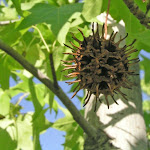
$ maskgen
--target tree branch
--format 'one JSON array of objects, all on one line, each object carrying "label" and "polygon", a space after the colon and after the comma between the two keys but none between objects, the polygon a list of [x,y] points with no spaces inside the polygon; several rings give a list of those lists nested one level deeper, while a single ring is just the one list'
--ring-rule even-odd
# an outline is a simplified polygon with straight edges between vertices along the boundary
[{"label": "tree branch", "polygon": [[31,64],[26,60],[25,59],[23,56],[18,53],[12,48],[4,43],[0,40],[0,48],[12,57],[18,62],[28,71],[32,74],[38,79],[46,86],[60,99],[70,112],[72,115],[74,119],[80,126],[89,137],[91,137],[95,138],[97,136],[97,132],[95,128],[87,122],[77,109],[75,106],[59,86],[58,89],[55,88],[52,82],[47,76],[43,74]]},{"label": "tree branch", "polygon": [[123,0],[124,2],[130,10],[131,13],[138,19],[139,19],[140,23],[144,25],[147,29],[150,29],[150,24],[149,26],[150,21],[150,17],[147,17],[145,13],[140,10],[138,6],[134,3],[134,0]]}]

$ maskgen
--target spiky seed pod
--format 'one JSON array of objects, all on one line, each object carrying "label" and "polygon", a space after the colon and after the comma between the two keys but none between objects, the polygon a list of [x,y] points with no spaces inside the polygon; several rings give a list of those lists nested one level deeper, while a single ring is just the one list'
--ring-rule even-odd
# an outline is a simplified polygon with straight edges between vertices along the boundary
[{"label": "spiky seed pod", "polygon": [[78,29],[80,33],[81,33],[83,37],[83,41],[81,41],[75,37],[72,32],[72,38],[79,43],[79,47],[70,42],[73,48],[68,45],[64,44],[64,45],[72,50],[72,53],[63,53],[68,54],[73,56],[73,59],[69,61],[64,61],[64,63],[73,63],[69,65],[68,64],[64,64],[65,68],[62,70],[73,70],[65,77],[77,77],[75,81],[67,82],[69,85],[78,82],[78,84],[74,91],[77,91],[73,94],[72,98],[82,89],[87,89],[87,93],[84,106],[88,103],[92,94],[94,94],[96,98],[95,109],[96,111],[96,104],[98,99],[101,102],[98,95],[102,94],[104,95],[108,108],[109,108],[108,96],[110,95],[116,104],[118,104],[114,98],[114,93],[120,93],[123,98],[127,100],[126,95],[120,91],[121,86],[122,87],[130,89],[133,84],[128,81],[128,75],[137,75],[134,70],[130,70],[130,66],[140,61],[138,58],[128,60],[129,55],[137,50],[132,46],[136,40],[134,40],[130,45],[126,45],[121,48],[119,46],[120,42],[124,40],[128,35],[128,34],[123,38],[122,38],[117,42],[114,41],[115,37],[116,37],[117,33],[112,32],[108,40],[104,39],[104,24],[102,30],[102,35],[100,38],[98,24],[97,25],[97,30],[94,34],[94,22],[92,25],[92,30],[93,34],[88,37],[85,37],[82,31]]}]

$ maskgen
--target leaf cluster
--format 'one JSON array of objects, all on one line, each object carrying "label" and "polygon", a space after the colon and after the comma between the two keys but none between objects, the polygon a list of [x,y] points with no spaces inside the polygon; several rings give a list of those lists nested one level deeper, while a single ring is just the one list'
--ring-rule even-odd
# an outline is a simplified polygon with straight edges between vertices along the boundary
[{"label": "leaf cluster", "polygon": [[[26,59],[45,74],[53,81],[52,72],[49,61],[49,53],[42,41],[41,37],[38,32],[33,26],[36,26],[42,34],[49,48],[52,50],[57,80],[62,81],[67,79],[63,77],[66,73],[60,71],[63,69],[61,60],[67,60],[68,56],[61,54],[64,52],[69,52],[70,50],[62,45],[71,40],[75,43],[68,32],[73,32],[77,38],[82,40],[82,35],[78,33],[77,28],[81,29],[86,37],[91,33],[90,29],[90,25],[93,21],[101,23],[97,18],[97,16],[107,10],[107,2],[103,0],[87,0],[83,3],[76,0],[7,0],[0,3],[0,39],[12,47]],[[83,131],[80,127],[74,120],[66,108],[62,108],[55,99],[55,95],[39,82],[35,83],[35,78],[18,63],[12,58],[0,50],[0,129],[0,145],[2,145],[2,149],[8,150],[19,149],[41,149],[39,138],[39,136],[49,128],[54,128],[66,132],[65,141],[64,146],[65,150],[74,150],[83,148]],[[111,0],[110,10],[110,14],[117,23],[122,19],[125,23],[125,29],[129,36],[126,42],[129,43],[135,39],[137,40],[135,46],[139,51],[136,55],[138,55],[141,48],[150,53],[150,30],[146,29],[134,15],[129,10],[122,0]],[[150,71],[149,67],[150,59],[142,55],[143,60],[140,62],[141,69],[145,71],[145,76],[142,82],[142,89],[149,95],[150,81]],[[55,111],[55,115],[60,109],[65,115],[65,117],[60,119],[53,123],[48,121],[45,115],[46,110],[44,106],[49,103],[50,112]],[[21,113],[22,108],[20,104],[21,101],[32,101],[34,108],[34,112]],[[135,0],[135,2],[143,12],[146,11],[146,4]],[[149,126],[147,110],[145,108],[148,102],[144,102],[144,113],[147,127]],[[17,101],[12,103],[12,98],[18,94]],[[10,88],[10,78],[14,80],[14,85]],[[35,138],[36,140],[31,140],[31,137]],[[69,89],[72,91],[73,87]],[[55,47],[53,45],[55,41]]]}]

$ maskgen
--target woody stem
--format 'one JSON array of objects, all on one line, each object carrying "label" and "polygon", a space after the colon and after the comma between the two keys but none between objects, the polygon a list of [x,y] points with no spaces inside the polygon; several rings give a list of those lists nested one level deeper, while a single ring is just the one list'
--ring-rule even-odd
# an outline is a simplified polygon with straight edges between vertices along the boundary
[{"label": "woody stem", "polygon": [[105,38],[104,36],[105,40],[107,36],[107,23],[109,11],[110,5],[110,0],[108,0],[107,12],[105,22]]}]

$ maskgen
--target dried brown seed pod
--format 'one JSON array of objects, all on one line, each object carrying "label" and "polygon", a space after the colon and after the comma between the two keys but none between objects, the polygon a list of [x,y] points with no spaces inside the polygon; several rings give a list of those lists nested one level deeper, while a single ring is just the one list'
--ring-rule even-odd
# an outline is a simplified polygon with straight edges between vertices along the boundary
[{"label": "dried brown seed pod", "polygon": [[[130,89],[132,84],[128,80],[128,75],[137,75],[134,70],[130,70],[130,66],[140,61],[136,58],[128,61],[129,54],[138,51],[132,46],[136,40],[133,41],[130,45],[126,45],[121,48],[119,46],[120,42],[124,40],[128,35],[128,34],[117,42],[113,42],[117,34],[113,32],[108,40],[104,39],[104,24],[102,30],[102,35],[100,38],[98,24],[97,25],[97,30],[94,34],[94,22],[92,25],[92,30],[93,34],[88,37],[85,37],[82,31],[78,29],[80,33],[81,33],[83,37],[83,41],[78,40],[72,32],[72,38],[79,43],[79,47],[70,42],[73,48],[68,45],[64,44],[64,45],[72,50],[72,53],[64,53],[72,56],[74,58],[69,61],[63,61],[66,63],[74,63],[69,65],[68,64],[64,64],[65,67],[64,70],[73,70],[65,77],[76,77],[76,81],[65,82],[70,85],[77,82],[79,83],[75,89],[76,92],[73,94],[72,98],[82,89],[87,89],[87,93],[84,106],[88,103],[92,94],[94,94],[96,98],[96,103],[99,99],[99,95],[102,94],[104,95],[108,108],[109,108],[108,96],[110,95],[116,104],[118,104],[114,98],[114,93],[120,93],[123,98],[127,100],[126,95],[120,91],[121,86],[122,87]],[[95,105],[95,111],[96,109],[96,104]]]}]

